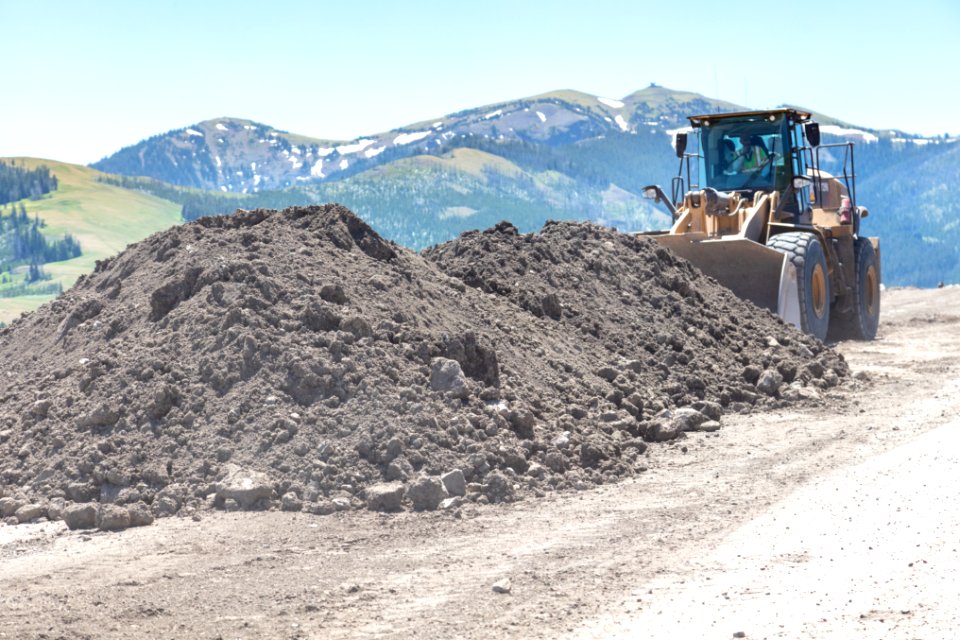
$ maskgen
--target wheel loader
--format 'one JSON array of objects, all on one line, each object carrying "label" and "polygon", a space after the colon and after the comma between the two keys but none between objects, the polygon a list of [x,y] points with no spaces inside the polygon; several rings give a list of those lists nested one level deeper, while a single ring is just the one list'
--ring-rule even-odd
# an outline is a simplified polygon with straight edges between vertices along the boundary
[{"label": "wheel loader", "polygon": [[[644,187],[644,196],[665,204],[674,219],[671,229],[648,234],[741,296],[779,315],[782,319],[823,340],[836,338],[873,339],[877,331],[880,307],[880,239],[861,236],[861,221],[868,216],[868,210],[856,202],[854,143],[821,144],[819,126],[809,114],[792,108],[691,116],[689,129],[676,133],[675,144],[680,166],[668,196],[658,184]],[[827,164],[835,176],[820,167]]]}]

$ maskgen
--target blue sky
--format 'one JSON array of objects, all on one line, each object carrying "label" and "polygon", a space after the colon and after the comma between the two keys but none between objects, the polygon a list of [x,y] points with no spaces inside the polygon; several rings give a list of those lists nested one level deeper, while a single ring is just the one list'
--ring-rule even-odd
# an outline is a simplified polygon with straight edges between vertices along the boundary
[{"label": "blue sky", "polygon": [[955,81],[960,57],[960,3],[943,0],[915,0],[909,3],[825,2],[712,2],[693,0],[681,3],[486,0],[482,2],[361,0],[242,2],[203,1],[181,2],[0,0],[0,30],[5,58],[0,116],[0,156],[31,156],[88,163],[149,136],[218,116],[246,117],[282,129],[321,138],[351,139],[467,108],[568,87],[617,99],[652,82],[760,108],[791,102],[871,128],[897,128],[928,135],[959,134],[960,82]]}]

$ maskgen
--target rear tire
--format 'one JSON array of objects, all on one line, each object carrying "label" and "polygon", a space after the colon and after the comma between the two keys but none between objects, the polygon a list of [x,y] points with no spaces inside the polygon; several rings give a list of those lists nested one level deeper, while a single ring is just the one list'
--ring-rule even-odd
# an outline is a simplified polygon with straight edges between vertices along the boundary
[{"label": "rear tire", "polygon": [[797,271],[798,293],[801,322],[801,330],[814,336],[825,341],[830,323],[830,304],[831,298],[829,273],[825,254],[818,237],[811,233],[799,232],[787,232],[772,237],[767,241],[767,246],[785,254]]},{"label": "rear tire", "polygon": [[871,340],[875,338],[878,329],[880,309],[880,272],[875,250],[869,239],[861,237],[855,240],[854,249],[855,279],[852,290],[849,310],[835,316],[834,327],[837,337],[859,340]]}]

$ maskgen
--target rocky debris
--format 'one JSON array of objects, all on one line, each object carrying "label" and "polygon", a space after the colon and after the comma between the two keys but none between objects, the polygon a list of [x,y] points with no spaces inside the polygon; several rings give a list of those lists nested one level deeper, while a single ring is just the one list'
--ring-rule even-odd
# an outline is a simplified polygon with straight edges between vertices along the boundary
[{"label": "rocky debris", "polygon": [[717,427],[724,413],[813,400],[849,373],[838,354],[731,294],[649,239],[588,224],[550,222],[536,234],[521,234],[507,222],[416,254],[386,241],[342,206],[329,205],[206,218],[156,234],[99,265],[68,292],[0,331],[0,362],[18,362],[0,380],[0,517],[12,520],[24,505],[46,505],[48,518],[62,517],[71,528],[130,525],[207,508],[240,509],[272,508],[323,514],[365,508],[381,511],[509,501],[559,490],[580,489],[633,476],[644,469],[646,444]]},{"label": "rocky debris", "polygon": [[4,518],[13,516],[20,508],[24,506],[25,502],[21,500],[11,497],[0,498],[0,517],[4,517]]},{"label": "rocky debris", "polygon": [[402,510],[402,501],[405,491],[403,484],[398,482],[391,483],[380,483],[367,487],[365,491],[366,496],[367,508],[372,511],[395,512]]},{"label": "rocky debris", "polygon": [[758,390],[769,396],[776,396],[783,381],[783,375],[774,369],[767,369],[761,373],[756,384]]},{"label": "rocky debris", "polygon": [[407,487],[406,495],[410,500],[415,511],[429,511],[436,510],[444,499],[449,496],[440,478],[427,476],[419,478],[413,482]]},{"label": "rocky debris", "polygon": [[118,531],[131,527],[131,520],[130,513],[127,508],[113,504],[102,504],[97,515],[97,527],[105,531]]},{"label": "rocky debris", "polygon": [[291,491],[284,494],[281,499],[281,510],[286,511],[297,512],[303,510],[303,502],[296,493]]},{"label": "rocky debris", "polygon": [[486,475],[485,480],[482,486],[482,493],[491,503],[502,502],[508,502],[513,500],[515,491],[512,481],[507,475],[498,471],[494,471]]},{"label": "rocky debris", "polygon": [[90,529],[97,527],[97,518],[98,512],[97,505],[90,503],[78,503],[69,505],[65,507],[62,513],[63,520],[69,529]]},{"label": "rocky debris", "polygon": [[146,504],[138,502],[127,506],[127,510],[130,518],[130,526],[132,527],[147,526],[153,523],[154,518]]},{"label": "rocky debris", "polygon": [[511,593],[512,587],[511,580],[508,578],[504,578],[492,584],[492,589],[494,593],[503,594],[507,594]]},{"label": "rocky debris", "polygon": [[26,523],[47,516],[47,510],[43,505],[37,504],[28,504],[20,507],[15,511],[14,515],[19,523]]},{"label": "rocky debris", "polygon": [[451,496],[456,496],[461,497],[466,495],[466,481],[463,473],[460,469],[456,469],[441,475],[440,479],[447,493]]},{"label": "rocky debris", "polygon": [[434,358],[431,363],[430,386],[433,391],[446,392],[457,398],[466,398],[469,394],[466,378],[458,361],[445,358]]},{"label": "rocky debris", "polygon": [[268,475],[258,471],[245,469],[233,464],[226,464],[224,477],[216,486],[216,500],[218,504],[232,499],[242,508],[246,509],[253,508],[270,499],[275,491]]}]

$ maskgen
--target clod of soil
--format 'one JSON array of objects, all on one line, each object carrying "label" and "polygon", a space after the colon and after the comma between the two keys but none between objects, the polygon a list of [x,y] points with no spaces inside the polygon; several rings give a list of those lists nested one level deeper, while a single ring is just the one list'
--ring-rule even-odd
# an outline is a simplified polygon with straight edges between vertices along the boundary
[{"label": "clod of soil", "polygon": [[431,509],[460,501],[497,502],[618,480],[641,471],[647,443],[682,437],[686,431],[716,429],[722,412],[803,399],[847,374],[846,364],[834,352],[733,295],[648,239],[587,224],[549,222],[539,234],[522,235],[508,224],[460,238],[419,255],[384,240],[352,213],[336,204],[206,218],[156,234],[107,261],[56,300],[0,332],[0,497],[6,506],[39,505],[29,513],[68,514],[73,527],[121,528],[203,508],[303,510],[320,515],[346,509]]}]

